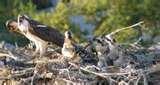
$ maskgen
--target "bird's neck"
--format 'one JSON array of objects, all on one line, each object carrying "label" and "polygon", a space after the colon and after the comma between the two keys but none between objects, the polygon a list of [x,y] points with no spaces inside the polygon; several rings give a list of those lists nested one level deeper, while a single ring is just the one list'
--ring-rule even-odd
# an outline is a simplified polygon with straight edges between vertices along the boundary
[{"label": "bird's neck", "polygon": [[72,39],[66,38],[65,39],[65,43],[72,43]]},{"label": "bird's neck", "polygon": [[66,45],[75,45],[75,44],[74,40],[69,38],[65,38],[64,43]]}]

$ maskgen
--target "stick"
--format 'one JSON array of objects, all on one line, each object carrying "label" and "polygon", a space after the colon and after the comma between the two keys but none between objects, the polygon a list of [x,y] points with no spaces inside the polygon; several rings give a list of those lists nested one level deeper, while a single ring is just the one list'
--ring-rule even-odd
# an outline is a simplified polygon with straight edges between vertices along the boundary
[{"label": "stick", "polygon": [[0,57],[5,57],[3,56],[10,57],[10,55],[5,53],[0,53]]},{"label": "stick", "polygon": [[143,78],[143,83],[144,85],[148,85],[148,81],[145,74],[144,73],[142,74]]},{"label": "stick", "polygon": [[36,69],[38,65],[37,63],[36,66],[34,68],[33,75],[31,81],[31,85],[34,85],[34,78],[36,77],[37,73]]},{"label": "stick", "polygon": [[100,73],[98,74],[109,76],[116,76],[114,75],[118,76],[123,75],[128,75],[130,73]]},{"label": "stick", "polygon": [[59,62],[63,62],[59,59],[53,59],[41,58],[41,60],[35,60],[29,61],[26,63],[31,64],[44,63],[51,63],[56,62],[54,63],[58,62],[61,63]]},{"label": "stick", "polygon": [[69,62],[69,64],[77,68],[77,67],[82,70],[87,72],[90,73],[94,74],[103,78],[107,78],[105,79],[109,78],[105,76],[95,72],[91,71],[88,70],[78,66],[76,64]]},{"label": "stick", "polygon": [[10,54],[12,53],[6,54],[8,53],[0,53],[0,57],[5,57],[3,56],[9,57],[15,60],[17,60],[17,58],[12,55]]},{"label": "stick", "polygon": [[[116,76],[122,75],[126,75],[130,73],[99,73],[88,70],[84,68],[80,67],[81,70],[94,74],[102,77],[107,78],[106,76],[111,76],[115,75],[113,76],[118,75]],[[72,66],[79,67],[77,65],[70,62],[68,63],[72,65],[74,65]]]},{"label": "stick", "polygon": [[138,85],[139,82],[141,78],[142,77],[138,77],[138,78],[135,83],[135,85]]},{"label": "stick", "polygon": [[17,61],[23,61],[17,57],[14,56],[12,52],[8,51],[8,55],[7,53],[0,53],[0,57],[4,57],[5,56],[13,59]]},{"label": "stick", "polygon": [[130,85],[128,83],[124,81],[121,81],[117,84],[120,85]]},{"label": "stick", "polygon": [[137,26],[145,22],[143,21],[141,21],[133,25],[119,29],[118,29],[114,31],[107,35],[111,36],[123,30]]}]

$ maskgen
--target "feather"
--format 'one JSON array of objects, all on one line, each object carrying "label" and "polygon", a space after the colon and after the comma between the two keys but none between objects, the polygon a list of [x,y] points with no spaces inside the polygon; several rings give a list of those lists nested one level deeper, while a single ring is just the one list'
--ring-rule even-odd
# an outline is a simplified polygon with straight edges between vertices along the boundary
[{"label": "feather", "polygon": [[[61,47],[63,47],[64,40],[64,36],[57,30],[56,29],[45,25],[40,23],[41,22],[39,22],[35,20],[31,19],[28,17],[22,15],[21,17],[25,18],[29,23],[30,25],[29,32],[34,35],[45,41],[54,43],[55,44]],[[18,27],[17,20],[10,20],[6,22],[6,25],[9,30],[15,32],[17,32],[22,33],[16,28]]]}]

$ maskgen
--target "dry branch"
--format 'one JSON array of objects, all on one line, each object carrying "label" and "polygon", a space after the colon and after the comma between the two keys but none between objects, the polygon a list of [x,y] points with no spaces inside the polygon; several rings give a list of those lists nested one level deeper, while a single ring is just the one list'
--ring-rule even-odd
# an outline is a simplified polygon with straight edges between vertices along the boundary
[{"label": "dry branch", "polygon": [[118,29],[108,34],[110,36],[111,36],[123,30],[134,27],[141,25],[141,24],[145,22],[143,21],[141,21],[133,25],[126,27]]}]

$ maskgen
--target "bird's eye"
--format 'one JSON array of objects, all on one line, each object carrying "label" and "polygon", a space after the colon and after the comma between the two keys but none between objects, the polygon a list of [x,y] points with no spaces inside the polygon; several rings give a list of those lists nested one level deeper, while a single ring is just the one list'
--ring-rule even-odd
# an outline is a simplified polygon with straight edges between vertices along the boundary
[{"label": "bird's eye", "polygon": [[97,42],[100,43],[102,42],[98,39]]},{"label": "bird's eye", "polygon": [[113,38],[113,42],[116,42],[116,39]]},{"label": "bird's eye", "polygon": [[21,19],[19,20],[20,24],[23,20]]},{"label": "bird's eye", "polygon": [[70,35],[72,34],[68,31],[68,33],[66,34]]},{"label": "bird's eye", "polygon": [[12,26],[8,26],[8,28],[7,26],[8,30],[11,30]]}]

